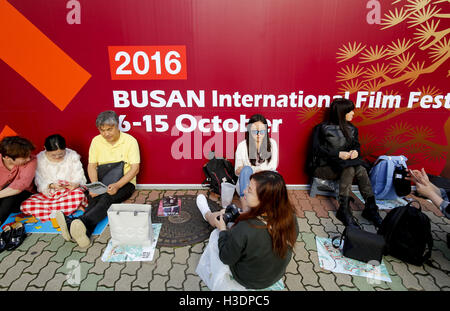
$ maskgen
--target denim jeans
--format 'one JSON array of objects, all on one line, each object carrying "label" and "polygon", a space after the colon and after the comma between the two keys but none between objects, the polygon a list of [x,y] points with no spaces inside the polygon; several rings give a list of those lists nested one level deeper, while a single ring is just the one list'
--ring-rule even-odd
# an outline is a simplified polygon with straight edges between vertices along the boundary
[{"label": "denim jeans", "polygon": [[250,177],[253,173],[253,169],[249,166],[244,166],[239,175],[239,178],[236,185],[239,196],[242,197],[244,196],[244,191],[248,186],[250,182]]}]

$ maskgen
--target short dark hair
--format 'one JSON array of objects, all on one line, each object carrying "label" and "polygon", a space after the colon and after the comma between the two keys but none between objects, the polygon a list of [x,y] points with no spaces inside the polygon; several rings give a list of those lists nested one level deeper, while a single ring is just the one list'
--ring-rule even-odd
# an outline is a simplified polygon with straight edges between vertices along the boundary
[{"label": "short dark hair", "polygon": [[7,136],[2,139],[0,143],[0,152],[2,156],[8,156],[14,160],[17,158],[25,158],[29,157],[32,151],[36,148],[30,141],[22,137],[18,136]]},{"label": "short dark hair", "polygon": [[63,150],[66,148],[66,143],[65,138],[58,134],[53,134],[55,135],[48,136],[45,140],[44,146],[46,150],[46,151],[50,151]]}]

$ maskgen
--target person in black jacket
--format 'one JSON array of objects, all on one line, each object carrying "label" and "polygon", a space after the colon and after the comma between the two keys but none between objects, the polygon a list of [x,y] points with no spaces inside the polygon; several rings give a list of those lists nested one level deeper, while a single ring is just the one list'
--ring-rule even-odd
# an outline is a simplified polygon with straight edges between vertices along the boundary
[{"label": "person in black jacket", "polygon": [[369,177],[366,168],[369,165],[360,157],[360,144],[358,138],[358,130],[351,122],[353,118],[355,106],[351,100],[339,98],[331,102],[329,119],[316,126],[313,131],[312,153],[310,167],[310,172],[316,177],[323,179],[334,180],[339,179],[339,206],[336,216],[345,226],[352,225],[358,225],[352,214],[349,203],[351,199],[350,194],[353,180],[356,179],[360,192],[365,201],[365,207],[361,216],[374,223],[377,228],[380,226],[382,219],[379,214]]}]

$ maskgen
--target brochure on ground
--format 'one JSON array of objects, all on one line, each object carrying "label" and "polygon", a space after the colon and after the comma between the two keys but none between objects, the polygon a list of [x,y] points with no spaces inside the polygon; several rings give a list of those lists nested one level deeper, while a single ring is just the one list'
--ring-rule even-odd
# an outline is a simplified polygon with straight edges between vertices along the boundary
[{"label": "brochure on ground", "polygon": [[89,192],[97,194],[103,194],[107,192],[108,187],[104,184],[101,182],[97,182],[99,181],[88,184],[85,185],[89,191]]},{"label": "brochure on ground", "polygon": [[157,215],[159,217],[165,217],[175,215],[179,215],[179,214],[181,210],[181,198],[179,198],[172,196],[168,196],[162,198],[159,203]]}]

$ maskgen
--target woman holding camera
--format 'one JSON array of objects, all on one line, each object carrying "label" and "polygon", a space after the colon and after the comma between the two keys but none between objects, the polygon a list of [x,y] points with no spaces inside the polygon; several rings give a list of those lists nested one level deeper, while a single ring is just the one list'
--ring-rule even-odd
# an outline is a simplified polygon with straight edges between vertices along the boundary
[{"label": "woman holding camera", "polygon": [[281,175],[272,171],[262,171],[251,175],[248,188],[244,191],[245,209],[237,218],[233,226],[227,230],[227,225],[221,216],[226,211],[212,213],[209,209],[206,199],[202,194],[197,197],[197,204],[204,218],[217,229],[212,232],[206,249],[201,258],[196,271],[211,290],[230,290],[263,289],[272,285],[281,279],[292,256],[292,250],[298,234],[298,227],[293,207],[289,200],[285,182]]}]

